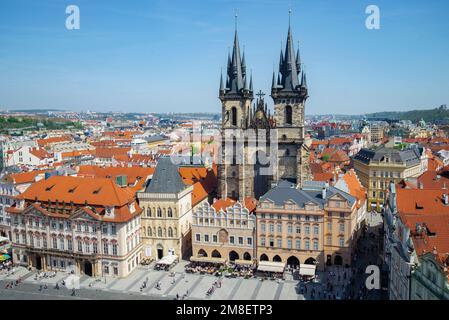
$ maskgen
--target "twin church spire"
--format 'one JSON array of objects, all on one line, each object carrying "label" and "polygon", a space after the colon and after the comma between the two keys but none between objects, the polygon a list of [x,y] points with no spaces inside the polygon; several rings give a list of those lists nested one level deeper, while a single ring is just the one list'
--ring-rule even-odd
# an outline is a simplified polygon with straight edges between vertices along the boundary
[{"label": "twin church spire", "polygon": [[[272,94],[286,93],[288,92],[301,94],[307,96],[307,84],[305,71],[302,69],[299,48],[297,50],[295,55],[293,40],[290,23],[289,24],[287,39],[284,53],[281,47],[279,66],[279,72],[276,74],[273,70],[272,87]],[[253,88],[252,75],[248,78],[245,57],[245,53],[241,56],[238,38],[237,28],[236,26],[233,45],[232,56],[228,54],[227,71],[224,83],[223,78],[223,74],[221,74],[220,81],[220,88],[219,90],[220,98],[243,96],[253,98]]]}]

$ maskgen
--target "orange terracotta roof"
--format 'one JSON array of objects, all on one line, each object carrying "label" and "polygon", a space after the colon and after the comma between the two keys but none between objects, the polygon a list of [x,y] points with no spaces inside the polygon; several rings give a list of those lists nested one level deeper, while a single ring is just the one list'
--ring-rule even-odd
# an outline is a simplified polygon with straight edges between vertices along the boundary
[{"label": "orange terracotta roof", "polygon": [[256,208],[257,204],[257,200],[256,199],[251,197],[248,197],[244,199],[244,205],[249,211],[250,212],[254,212]]},{"label": "orange terracotta roof", "polygon": [[35,182],[36,176],[40,175],[41,174],[46,174],[44,173],[48,171],[46,170],[36,170],[34,171],[26,172],[10,174],[6,176],[5,180],[16,184],[21,184],[26,183]]},{"label": "orange terracotta roof", "polygon": [[145,167],[102,167],[87,165],[79,166],[77,175],[83,177],[88,177],[105,178],[115,180],[117,176],[124,175],[127,177],[127,181],[128,185],[132,185],[133,188],[139,190],[143,187],[148,177],[153,175],[155,168]]},{"label": "orange terracotta roof", "polygon": [[96,149],[95,150],[95,156],[98,158],[113,158],[114,156],[123,155],[127,155],[131,148],[98,148]]},{"label": "orange terracotta roof", "polygon": [[37,157],[38,158],[42,160],[43,159],[52,157],[52,155],[47,152],[47,151],[42,148],[30,148],[30,153]]},{"label": "orange terracotta roof", "polygon": [[119,187],[111,179],[97,178],[85,178],[65,176],[53,176],[45,180],[41,180],[32,184],[24,193],[20,194],[17,198],[32,201],[49,202],[63,202],[68,203],[72,202],[79,205],[84,205],[86,202],[91,205],[106,206],[122,206],[130,202],[134,199],[135,193],[132,189],[125,187]]},{"label": "orange terracotta roof", "polygon": [[221,210],[223,210],[225,213],[227,208],[235,204],[236,202],[235,200],[228,198],[224,199],[219,199],[215,201],[212,205],[216,211],[217,212]]},{"label": "orange terracotta roof", "polygon": [[50,144],[55,143],[63,142],[67,141],[71,141],[73,139],[69,136],[62,136],[58,137],[53,137],[42,139],[37,139],[37,142],[39,147],[44,147]]},{"label": "orange terracotta roof", "polygon": [[313,180],[316,181],[320,181],[329,182],[334,179],[334,174],[329,172],[325,172],[327,173],[314,173],[313,176]]},{"label": "orange terracotta roof", "polygon": [[449,206],[444,205],[442,198],[443,193],[446,192],[447,194],[447,189],[445,190],[438,188],[414,189],[396,188],[397,198],[397,209],[399,213],[420,215],[425,214],[427,215],[432,214],[440,214],[442,213],[449,214]]},{"label": "orange terracotta roof", "polygon": [[358,200],[357,207],[358,207],[362,206],[365,202],[366,198],[366,191],[359,180],[356,173],[354,169],[350,169],[347,173],[343,175],[343,178],[349,190],[349,193],[353,196]]},{"label": "orange terracotta roof", "polygon": [[95,153],[95,151],[87,150],[73,150],[75,151],[63,152],[62,151],[61,156],[64,160],[64,158],[72,158],[81,156],[86,155],[91,155]]}]

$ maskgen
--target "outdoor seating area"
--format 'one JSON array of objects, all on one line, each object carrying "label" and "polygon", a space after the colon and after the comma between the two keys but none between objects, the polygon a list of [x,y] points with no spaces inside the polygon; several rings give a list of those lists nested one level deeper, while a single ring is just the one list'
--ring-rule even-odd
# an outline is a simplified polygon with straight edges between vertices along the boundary
[{"label": "outdoor seating area", "polygon": [[165,256],[161,259],[157,261],[154,267],[155,270],[161,270],[168,271],[177,264],[178,260],[178,256],[176,255],[169,255]]},{"label": "outdoor seating area", "polygon": [[220,272],[226,264],[226,260],[222,258],[206,257],[196,257],[192,256],[190,260],[191,261],[185,268],[186,273],[194,273],[207,274],[216,275],[218,276],[222,274]]},{"label": "outdoor seating area", "polygon": [[231,262],[229,266],[223,274],[226,277],[238,277],[249,278],[254,277],[256,268],[253,262],[254,261],[242,260],[236,260],[232,262]]},{"label": "outdoor seating area", "polygon": [[149,265],[155,260],[152,258],[143,258],[140,262],[141,265]]}]

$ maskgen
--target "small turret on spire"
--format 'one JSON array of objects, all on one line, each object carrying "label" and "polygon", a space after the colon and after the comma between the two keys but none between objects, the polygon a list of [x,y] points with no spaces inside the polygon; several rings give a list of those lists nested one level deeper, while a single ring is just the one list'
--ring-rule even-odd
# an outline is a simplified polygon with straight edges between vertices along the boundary
[{"label": "small turret on spire", "polygon": [[274,89],[276,88],[276,82],[275,73],[273,70],[272,83],[272,87],[271,85],[272,89]]},{"label": "small turret on spire", "polygon": [[251,70],[250,81],[249,89],[252,93],[253,91],[253,83],[252,76],[252,72]]},{"label": "small turret on spire", "polygon": [[298,43],[298,47],[296,57],[296,63],[297,73],[299,74],[301,70],[301,61],[300,56],[299,45]]},{"label": "small turret on spire", "polygon": [[221,71],[220,80],[220,86],[219,90],[220,94],[224,93],[224,89],[223,78],[222,72]]}]

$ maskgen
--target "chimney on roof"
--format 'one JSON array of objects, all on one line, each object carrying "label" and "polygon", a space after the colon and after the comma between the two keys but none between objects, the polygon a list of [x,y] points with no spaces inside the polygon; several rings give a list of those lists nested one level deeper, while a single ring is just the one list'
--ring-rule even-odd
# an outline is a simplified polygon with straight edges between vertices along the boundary
[{"label": "chimney on roof", "polygon": [[326,199],[326,192],[327,190],[325,185],[322,189],[322,198],[323,200]]},{"label": "chimney on roof", "polygon": [[448,195],[447,193],[444,193],[443,196],[442,195],[444,205],[448,205],[449,204]]}]

